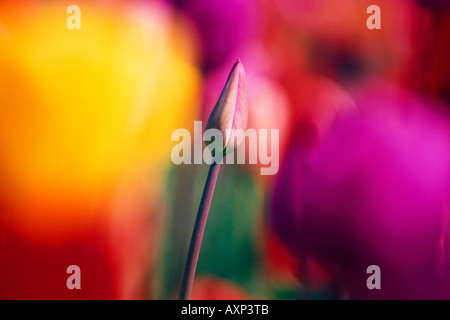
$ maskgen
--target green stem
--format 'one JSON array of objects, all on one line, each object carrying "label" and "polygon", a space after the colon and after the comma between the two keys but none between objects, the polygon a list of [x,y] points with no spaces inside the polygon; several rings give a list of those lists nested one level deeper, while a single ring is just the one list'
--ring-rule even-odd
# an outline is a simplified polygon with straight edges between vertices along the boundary
[{"label": "green stem", "polygon": [[179,300],[189,300],[190,298],[195,275],[196,268],[200,251],[203,236],[206,223],[211,202],[220,167],[220,164],[213,162],[210,166],[209,172],[203,192],[192,235],[181,284],[179,296]]}]

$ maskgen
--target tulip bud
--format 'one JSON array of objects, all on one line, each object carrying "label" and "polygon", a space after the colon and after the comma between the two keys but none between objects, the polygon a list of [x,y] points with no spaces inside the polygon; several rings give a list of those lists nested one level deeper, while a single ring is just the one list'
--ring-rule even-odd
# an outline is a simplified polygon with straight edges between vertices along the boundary
[{"label": "tulip bud", "polygon": [[230,72],[227,80],[219,98],[214,108],[209,117],[205,130],[212,129],[217,129],[221,132],[223,139],[223,145],[224,155],[231,152],[238,147],[242,139],[238,138],[236,143],[234,136],[237,132],[239,130],[245,131],[247,127],[248,109],[247,104],[247,86],[246,75],[241,61],[238,58]]},{"label": "tulip bud", "polygon": [[179,299],[183,300],[190,299],[192,289],[202,240],[207,219],[221,162],[223,156],[237,148],[242,140],[235,143],[234,135],[242,137],[247,125],[248,112],[247,105],[247,87],[245,71],[239,59],[237,59],[231,70],[227,80],[219,98],[207,121],[204,137],[209,133],[214,134],[214,140],[209,142],[205,141],[212,154],[216,159],[211,164],[198,211],[181,282],[179,295]]}]

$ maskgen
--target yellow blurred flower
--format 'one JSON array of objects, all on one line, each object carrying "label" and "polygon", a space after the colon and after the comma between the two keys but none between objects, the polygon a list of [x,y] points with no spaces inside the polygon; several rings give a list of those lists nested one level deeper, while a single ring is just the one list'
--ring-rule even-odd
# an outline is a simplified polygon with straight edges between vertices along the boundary
[{"label": "yellow blurred flower", "polygon": [[127,172],[139,170],[153,180],[153,185],[158,182],[161,165],[170,160],[170,135],[175,128],[188,126],[192,121],[200,75],[193,64],[194,53],[184,38],[189,35],[185,28],[173,19],[170,12],[160,5],[131,5],[123,3],[110,7],[94,5],[90,1],[81,4],[81,30],[69,30],[66,25],[66,4],[53,2],[31,7],[15,2],[1,2],[0,7],[0,210],[20,212],[20,218],[12,220],[17,227],[35,235],[47,235],[51,230],[52,236],[75,231],[88,220],[91,210],[70,210],[70,206],[88,207],[96,204]]}]

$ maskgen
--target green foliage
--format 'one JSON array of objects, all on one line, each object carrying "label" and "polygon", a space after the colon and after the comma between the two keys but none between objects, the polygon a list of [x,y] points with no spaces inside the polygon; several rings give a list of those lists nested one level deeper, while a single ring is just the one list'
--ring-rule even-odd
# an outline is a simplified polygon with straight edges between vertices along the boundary
[{"label": "green foliage", "polygon": [[[220,171],[208,218],[198,263],[196,275],[208,274],[231,280],[238,284],[245,289],[251,289],[254,275],[258,267],[256,234],[258,215],[261,211],[261,204],[262,198],[261,191],[252,177],[243,166],[232,165],[223,165]],[[183,269],[193,227],[208,170],[208,165],[173,166],[169,172],[167,182],[167,193],[168,213],[162,246],[159,298],[164,299],[176,297],[176,293]]]}]

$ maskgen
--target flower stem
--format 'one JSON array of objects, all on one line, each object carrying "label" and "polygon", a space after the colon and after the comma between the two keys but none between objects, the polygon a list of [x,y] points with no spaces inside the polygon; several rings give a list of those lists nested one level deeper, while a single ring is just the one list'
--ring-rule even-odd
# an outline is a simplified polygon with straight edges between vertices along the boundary
[{"label": "flower stem", "polygon": [[189,300],[194,280],[196,268],[205,227],[211,202],[220,167],[220,164],[213,162],[210,166],[208,175],[203,192],[195,223],[187,256],[179,294],[179,300]]}]

